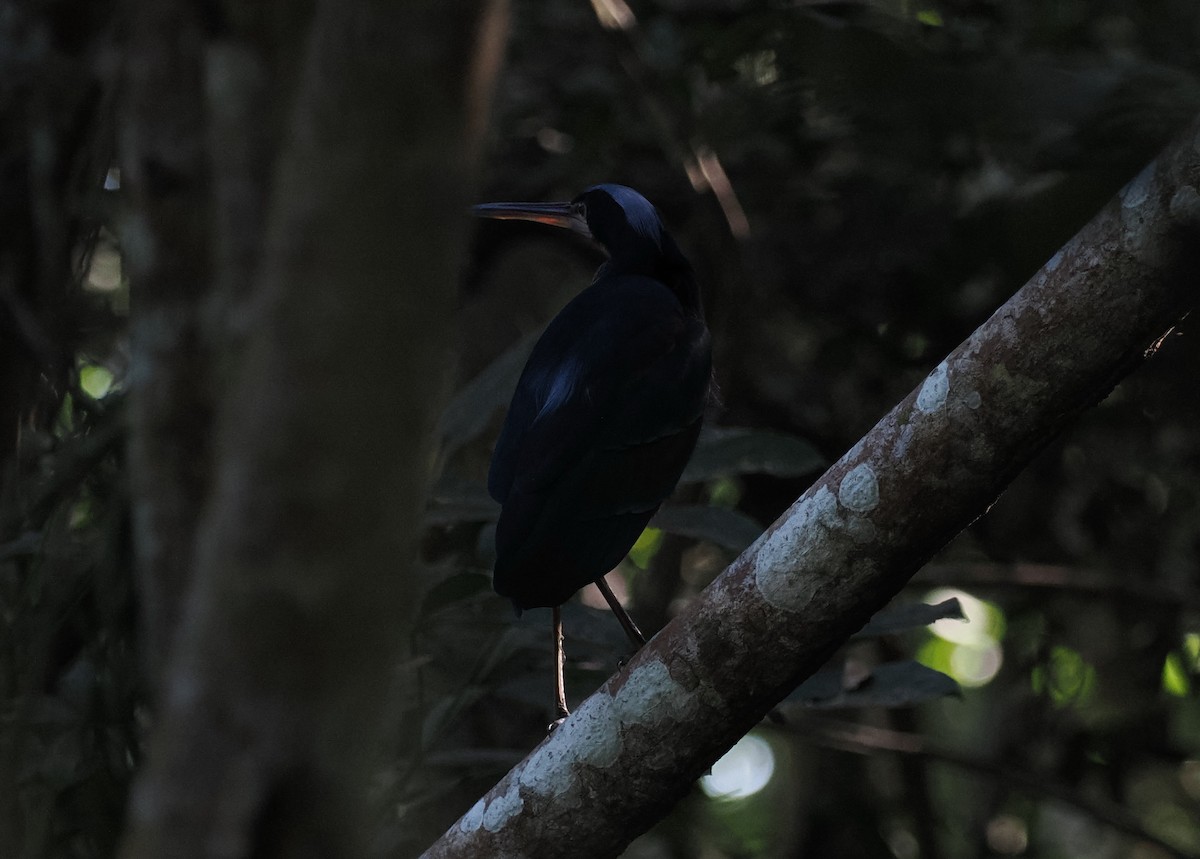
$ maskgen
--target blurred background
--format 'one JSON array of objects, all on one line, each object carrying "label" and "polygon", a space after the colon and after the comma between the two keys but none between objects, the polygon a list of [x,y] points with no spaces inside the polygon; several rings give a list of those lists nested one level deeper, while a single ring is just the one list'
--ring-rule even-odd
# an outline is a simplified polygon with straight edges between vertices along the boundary
[{"label": "blurred background", "polygon": [[[657,0],[514,0],[507,66],[499,87],[480,200],[566,200],[597,181],[630,184],[652,200],[700,274],[721,394],[695,461],[673,500],[610,580],[648,634],[660,628],[795,498],[1006,299],[1200,110],[1200,4],[1192,0]],[[831,664],[832,687],[802,694],[717,764],[664,822],[630,846],[627,857],[1058,858],[1200,856],[1200,347],[1187,319],[1151,360],[1045,450],[990,509],[917,575],[898,603],[956,604],[963,618],[930,616],[852,642]],[[21,439],[38,470],[31,505],[0,496],[0,662],[9,728],[1,745],[12,801],[3,814],[42,821],[37,856],[109,856],[146,721],[133,626],[128,503],[119,421],[127,368],[128,289],[112,214],[121,179],[116,172],[81,206],[90,238],[76,257],[83,287],[71,300],[79,325],[45,431]],[[551,712],[549,611],[514,612],[489,589],[494,505],[485,493],[486,466],[511,388],[538,331],[591,278],[602,253],[574,235],[529,224],[479,223],[461,284],[455,395],[444,416],[422,551],[423,600],[415,607],[408,660],[397,669],[396,756],[379,777],[378,849],[394,856],[418,854],[543,737]],[[616,668],[628,645],[596,593],[566,606],[569,699],[576,704]]]}]

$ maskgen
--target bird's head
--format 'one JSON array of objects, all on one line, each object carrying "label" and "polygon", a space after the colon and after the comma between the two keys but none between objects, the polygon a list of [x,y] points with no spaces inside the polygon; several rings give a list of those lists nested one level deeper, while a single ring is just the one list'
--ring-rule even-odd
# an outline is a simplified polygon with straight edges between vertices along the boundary
[{"label": "bird's head", "polygon": [[571,204],[585,222],[592,237],[606,248],[612,256],[653,256],[662,252],[666,231],[657,209],[641,194],[626,186],[615,184],[601,184],[589,188],[576,197]]},{"label": "bird's head", "polygon": [[611,258],[608,269],[625,273],[655,274],[665,266],[686,266],[685,260],[667,231],[656,208],[638,192],[626,186],[615,184],[600,184],[588,188],[569,202],[551,203],[491,203],[474,206],[473,211],[478,216],[499,219],[532,221],[566,228],[592,239],[605,247]]}]

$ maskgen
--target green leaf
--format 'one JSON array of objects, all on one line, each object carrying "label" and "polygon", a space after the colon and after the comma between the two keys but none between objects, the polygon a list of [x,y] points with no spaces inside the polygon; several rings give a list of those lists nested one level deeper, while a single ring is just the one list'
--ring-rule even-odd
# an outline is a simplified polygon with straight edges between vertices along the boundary
[{"label": "green leaf", "polygon": [[476,572],[462,572],[450,576],[435,585],[425,594],[418,617],[424,618],[454,603],[468,599],[485,590],[491,585],[489,576]]},{"label": "green leaf", "polygon": [[905,707],[943,697],[959,695],[960,691],[957,683],[950,677],[912,660],[904,660],[874,666],[864,678],[856,681],[852,688],[847,688],[844,669],[839,668],[820,671],[801,684],[784,702],[812,709],[837,709],[874,706],[892,708]]},{"label": "green leaf", "polygon": [[485,487],[478,483],[459,481],[442,480],[432,490],[424,517],[425,526],[452,525],[467,522],[487,522],[496,520],[499,515],[500,506],[488,495]]},{"label": "green leaf", "polygon": [[651,521],[652,526],[674,534],[691,538],[707,540],[736,554],[741,552],[758,538],[764,529],[754,519],[737,511],[721,507],[698,505],[672,505],[661,508]]},{"label": "green leaf", "polygon": [[702,433],[695,452],[684,473],[681,482],[700,482],[736,474],[759,473],[777,477],[798,477],[811,474],[825,466],[827,462],[810,443],[797,437],[773,431],[740,428],[722,427],[710,429]]},{"label": "green leaf", "polygon": [[486,429],[495,410],[504,406],[509,402],[523,368],[540,332],[535,332],[523,338],[505,352],[453,396],[441,416],[438,426],[438,433],[447,454],[477,437]]},{"label": "green leaf", "polygon": [[728,508],[736,508],[741,500],[742,488],[738,480],[731,477],[723,477],[709,483],[708,488],[708,500],[710,505]]},{"label": "green leaf", "polygon": [[1094,699],[1096,693],[1097,675],[1095,667],[1086,661],[1078,651],[1064,646],[1053,646],[1047,655],[1045,663],[1034,667],[1031,673],[1031,682],[1035,692],[1047,694],[1055,706],[1062,708],[1085,705]]},{"label": "green leaf", "polygon": [[[507,627],[485,654],[482,664],[475,675],[481,681],[488,679],[505,662],[521,651],[534,651],[549,649],[550,627],[549,621],[539,627],[537,631],[522,621]],[[550,613],[546,610],[547,620]]]},{"label": "green leaf", "polygon": [[912,603],[888,608],[876,614],[853,638],[875,637],[894,634],[911,629],[922,627],[942,619],[950,618],[962,620],[966,619],[959,602],[957,598],[951,598],[935,605],[923,603]]},{"label": "green leaf", "polygon": [[638,569],[646,569],[662,545],[663,536],[660,528],[653,526],[646,527],[628,552],[628,558]]},{"label": "green leaf", "polygon": [[1161,681],[1162,687],[1166,693],[1175,697],[1186,697],[1190,691],[1191,686],[1189,678],[1179,654],[1173,651],[1167,654],[1164,662]]},{"label": "green leaf", "polygon": [[463,713],[481,699],[488,690],[474,684],[463,688],[454,694],[443,697],[431,707],[424,720],[422,728],[422,747],[426,749],[433,747],[438,738],[443,735]]}]

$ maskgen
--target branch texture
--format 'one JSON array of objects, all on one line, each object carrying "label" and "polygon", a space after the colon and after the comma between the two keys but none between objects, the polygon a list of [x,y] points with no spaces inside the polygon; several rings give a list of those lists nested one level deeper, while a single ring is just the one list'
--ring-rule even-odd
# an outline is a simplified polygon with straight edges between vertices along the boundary
[{"label": "branch texture", "polygon": [[1140,363],[1195,299],[1200,193],[1200,123],[1144,170],[1021,289],[830,469],[690,606],[471,809],[424,856],[429,857],[612,856],[667,812],[714,761],[887,602],[934,552],[984,511],[1013,477],[1073,416],[1102,399],[1118,380]]}]

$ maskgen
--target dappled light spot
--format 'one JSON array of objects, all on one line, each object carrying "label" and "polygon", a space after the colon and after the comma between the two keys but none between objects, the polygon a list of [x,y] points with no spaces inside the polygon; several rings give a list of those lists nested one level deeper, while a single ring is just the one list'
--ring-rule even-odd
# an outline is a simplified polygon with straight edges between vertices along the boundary
[{"label": "dappled light spot", "polygon": [[569,153],[574,148],[575,142],[572,136],[551,127],[547,126],[537,130],[536,139],[540,147],[551,154],[562,155]]},{"label": "dappled light spot", "polygon": [[114,374],[105,367],[94,364],[89,364],[81,367],[79,371],[80,387],[92,398],[98,400],[103,398],[112,389],[114,382]]},{"label": "dappled light spot", "polygon": [[986,830],[986,836],[989,847],[996,853],[1004,855],[1017,855],[1025,852],[1028,846],[1028,831],[1024,820],[1014,815],[1008,814],[1003,814],[997,816],[988,822]]},{"label": "dappled light spot", "polygon": [[997,606],[956,588],[942,588],[929,592],[924,599],[925,603],[936,604],[952,598],[958,600],[962,610],[963,620],[948,618],[936,621],[928,627],[933,636],[919,651],[918,658],[923,664],[949,675],[964,687],[973,688],[984,686],[995,678],[1003,662],[1003,649],[1001,643],[1005,628],[1004,612]]},{"label": "dappled light spot", "polygon": [[87,269],[82,283],[86,290],[105,293],[114,291],[121,287],[123,280],[122,261],[120,253],[115,246],[106,242],[100,242],[92,251],[87,261]]},{"label": "dappled light spot", "polygon": [[767,741],[752,733],[745,736],[714,764],[710,773],[700,779],[700,787],[708,797],[716,799],[743,799],[761,791],[770,781],[775,769],[775,757]]},{"label": "dappled light spot", "polygon": [[950,658],[950,673],[961,685],[969,687],[979,687],[985,685],[995,678],[1003,662],[1002,648],[996,643],[985,647],[955,646]]},{"label": "dappled light spot", "polygon": [[934,622],[930,627],[931,632],[939,638],[957,644],[985,647],[998,642],[1004,636],[1004,613],[995,605],[964,591],[954,588],[938,588],[926,594],[923,601],[933,606],[953,598],[958,599],[964,619],[947,618]]},{"label": "dappled light spot", "polygon": [[1003,650],[997,643],[982,647],[965,644],[957,644],[934,637],[920,647],[917,653],[917,660],[923,665],[948,675],[962,687],[975,688],[985,686],[994,679],[1003,663]]},{"label": "dappled light spot", "polygon": [[[629,602],[629,586],[625,576],[619,567],[616,571],[610,571],[605,577],[605,581],[622,606]],[[581,589],[579,598],[582,603],[590,608],[606,611],[612,611],[605,598],[595,584],[590,584]]]},{"label": "dappled light spot", "polygon": [[920,846],[914,834],[909,829],[902,827],[895,827],[886,836],[887,844],[893,855],[898,859],[917,859],[920,855]]}]

